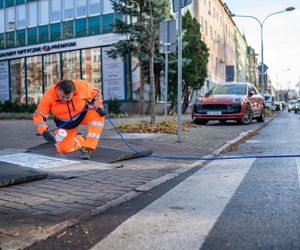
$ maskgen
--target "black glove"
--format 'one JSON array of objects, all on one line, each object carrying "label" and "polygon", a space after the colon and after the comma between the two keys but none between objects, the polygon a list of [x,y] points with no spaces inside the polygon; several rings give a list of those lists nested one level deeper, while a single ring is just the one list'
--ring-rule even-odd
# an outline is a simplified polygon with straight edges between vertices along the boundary
[{"label": "black glove", "polygon": [[101,108],[96,108],[96,110],[100,115],[101,116],[103,117],[106,116],[106,115],[105,111]]},{"label": "black glove", "polygon": [[45,133],[44,131],[42,135],[43,137],[47,142],[54,143],[56,142],[55,139],[49,131],[45,131]]}]

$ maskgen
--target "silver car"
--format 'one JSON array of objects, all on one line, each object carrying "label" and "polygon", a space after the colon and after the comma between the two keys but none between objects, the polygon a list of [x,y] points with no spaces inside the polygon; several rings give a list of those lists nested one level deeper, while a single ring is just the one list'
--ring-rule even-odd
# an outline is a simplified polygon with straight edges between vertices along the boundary
[{"label": "silver car", "polygon": [[288,104],[288,112],[293,111],[291,110],[295,110],[295,105],[297,102],[297,100],[290,100]]},{"label": "silver car", "polygon": [[300,111],[300,99],[297,99],[295,104],[294,111],[295,113],[299,113],[297,112]]}]

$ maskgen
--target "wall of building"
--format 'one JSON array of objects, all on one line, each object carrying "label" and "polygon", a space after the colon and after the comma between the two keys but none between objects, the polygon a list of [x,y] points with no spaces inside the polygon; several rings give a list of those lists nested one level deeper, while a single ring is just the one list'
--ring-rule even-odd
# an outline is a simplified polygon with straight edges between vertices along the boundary
[{"label": "wall of building", "polygon": [[218,0],[200,0],[192,2],[194,3],[188,7],[201,25],[201,32],[203,41],[207,44],[210,54],[208,68],[208,78],[210,87],[211,87],[217,84],[222,84],[226,82],[226,66],[231,65],[235,67],[236,63],[235,52],[235,38],[234,33],[235,25],[230,16],[229,18],[228,12],[222,1]]},{"label": "wall of building", "polygon": [[247,48],[248,48],[247,42],[245,36],[242,34],[241,33],[237,27],[235,28],[236,48],[236,81],[239,82],[243,82],[247,81],[248,78],[249,80],[249,70],[248,72],[249,67],[248,56],[248,52]]}]

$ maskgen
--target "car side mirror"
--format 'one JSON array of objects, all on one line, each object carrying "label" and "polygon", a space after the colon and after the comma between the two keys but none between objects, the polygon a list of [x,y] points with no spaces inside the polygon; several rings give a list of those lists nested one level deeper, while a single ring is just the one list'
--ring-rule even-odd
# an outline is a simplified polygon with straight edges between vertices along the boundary
[{"label": "car side mirror", "polygon": [[249,91],[248,94],[251,98],[254,94],[252,91]]},{"label": "car side mirror", "polygon": [[203,96],[206,97],[210,96],[209,95],[209,93],[207,93]]}]

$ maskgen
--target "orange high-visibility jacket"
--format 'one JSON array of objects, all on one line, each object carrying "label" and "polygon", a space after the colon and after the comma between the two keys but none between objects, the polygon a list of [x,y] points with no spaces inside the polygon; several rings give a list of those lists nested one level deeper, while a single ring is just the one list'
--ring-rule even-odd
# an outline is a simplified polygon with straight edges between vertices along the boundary
[{"label": "orange high-visibility jacket", "polygon": [[34,123],[37,127],[37,131],[41,134],[46,130],[49,130],[46,121],[50,112],[59,119],[64,121],[68,121],[69,119],[82,111],[87,103],[88,100],[94,100],[94,106],[103,108],[103,101],[101,91],[86,81],[84,80],[76,79],[71,81],[73,81],[76,87],[76,89],[72,98],[68,103],[60,101],[58,94],[58,86],[61,81],[54,84],[46,91],[44,95],[41,99],[35,112],[33,115],[33,119]]}]

